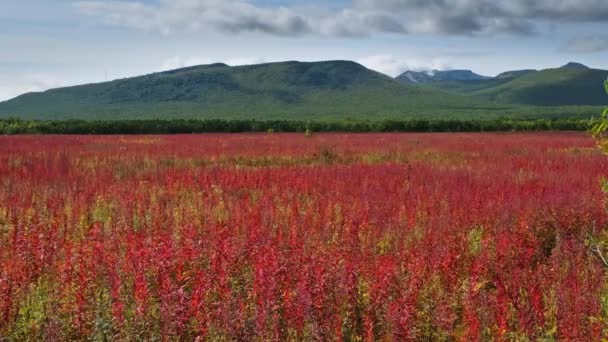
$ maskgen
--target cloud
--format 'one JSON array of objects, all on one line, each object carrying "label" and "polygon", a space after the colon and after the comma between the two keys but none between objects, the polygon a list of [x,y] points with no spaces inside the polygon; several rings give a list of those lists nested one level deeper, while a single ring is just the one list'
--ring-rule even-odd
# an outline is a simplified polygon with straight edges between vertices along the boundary
[{"label": "cloud", "polygon": [[586,36],[577,37],[569,41],[565,48],[568,52],[581,53],[592,53],[604,51],[608,51],[608,36],[606,35],[601,36],[597,35],[592,35]]},{"label": "cloud", "polygon": [[60,80],[52,75],[42,74],[33,74],[18,78],[4,79],[0,78],[0,101],[8,100],[25,93],[42,91],[63,86],[65,84]]},{"label": "cloud", "polygon": [[358,59],[357,62],[370,69],[375,70],[393,77],[397,76],[408,70],[417,71],[444,70],[449,69],[449,65],[440,59],[429,59],[429,60],[405,58],[399,58],[392,55],[374,55]]},{"label": "cloud", "polygon": [[249,0],[161,0],[157,4],[135,0],[111,1],[92,0],[75,2],[75,6],[83,13],[99,18],[107,24],[158,32],[166,35],[177,32],[199,32],[216,31],[233,34],[256,32],[279,36],[325,35],[334,36],[364,36],[376,33],[409,34],[413,33],[455,35],[531,34],[535,32],[539,24],[546,22],[592,22],[605,23],[608,19],[608,0],[511,0],[507,1],[485,0],[353,0],[350,4],[339,9],[318,8],[313,10],[296,7],[271,5],[261,6]]},{"label": "cloud", "polygon": [[354,7],[363,9],[383,10],[393,12],[421,11],[438,15],[444,15],[448,14],[460,17],[467,15],[479,19],[483,18],[538,19],[585,21],[593,21],[600,22],[608,19],[608,3],[604,0],[513,0],[506,1],[485,0],[354,0]]},{"label": "cloud", "polygon": [[286,7],[266,8],[258,7],[246,1],[202,0],[161,0],[158,5],[148,4],[136,1],[80,1],[75,3],[76,7],[85,14],[102,18],[104,23],[170,34],[175,31],[191,31],[196,32],[212,29],[228,33],[259,32],[282,36],[289,36],[300,35],[310,32],[312,29],[308,20]]},{"label": "cloud", "polygon": [[357,11],[350,9],[345,9],[331,17],[325,17],[321,19],[316,19],[320,22],[317,26],[320,34],[339,36],[350,36],[352,37],[368,35],[375,32],[406,34],[408,30],[402,22],[397,18],[385,13],[377,13],[361,11]]}]

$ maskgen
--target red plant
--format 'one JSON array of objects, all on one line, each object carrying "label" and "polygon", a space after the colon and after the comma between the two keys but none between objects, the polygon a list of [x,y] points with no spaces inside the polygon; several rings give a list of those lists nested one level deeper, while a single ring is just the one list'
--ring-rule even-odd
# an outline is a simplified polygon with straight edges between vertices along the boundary
[{"label": "red plant", "polygon": [[600,266],[581,241],[607,224],[599,183],[608,163],[589,137],[572,133],[539,133],[531,134],[322,134],[311,136],[284,134],[141,136],[0,136],[0,336],[10,339],[58,339],[311,340],[486,340],[531,339],[600,340],[605,334],[605,279]]}]

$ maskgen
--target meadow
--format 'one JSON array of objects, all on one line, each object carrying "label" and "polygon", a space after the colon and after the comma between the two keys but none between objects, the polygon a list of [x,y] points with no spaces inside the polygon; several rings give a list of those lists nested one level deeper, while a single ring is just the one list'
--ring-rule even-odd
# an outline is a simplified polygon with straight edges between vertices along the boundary
[{"label": "meadow", "polygon": [[493,340],[601,340],[608,332],[608,289],[603,265],[588,248],[589,237],[602,235],[608,218],[599,179],[608,171],[608,160],[585,133],[301,134],[246,134],[91,136],[0,136],[0,340],[145,340],[252,341],[286,340],[371,341],[437,340],[460,341]]}]

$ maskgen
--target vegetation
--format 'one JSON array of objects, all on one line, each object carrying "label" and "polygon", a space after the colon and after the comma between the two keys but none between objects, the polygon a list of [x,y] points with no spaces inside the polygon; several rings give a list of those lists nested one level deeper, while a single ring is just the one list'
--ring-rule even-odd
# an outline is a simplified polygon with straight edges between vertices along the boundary
[{"label": "vegetation", "polygon": [[154,341],[344,341],[600,341],[608,332],[606,303],[601,301],[606,280],[599,263],[580,246],[579,239],[608,221],[597,179],[607,171],[608,159],[596,150],[592,139],[581,133],[491,134],[441,134],[229,134],[166,136],[0,136],[0,335],[2,340],[79,341],[137,340]]},{"label": "vegetation", "polygon": [[410,119],[489,120],[504,118],[518,119],[588,118],[598,111],[597,91],[585,88],[584,84],[592,84],[601,72],[590,70],[565,70],[567,77],[560,72],[547,71],[524,76],[507,83],[502,78],[497,82],[501,85],[488,88],[486,83],[476,83],[474,95],[465,96],[454,91],[447,92],[428,85],[405,84],[353,62],[343,61],[312,63],[287,62],[235,67],[219,64],[199,66],[108,82],[56,89],[40,93],[26,94],[0,104],[0,119],[15,117],[26,120],[75,120],[172,119],[267,120],[325,121],[354,120],[406,120]]},{"label": "vegetation", "polygon": [[[602,112],[601,119],[594,123],[593,128],[592,126],[591,132],[594,137],[598,142],[602,151],[608,154],[608,140],[606,134],[608,131],[608,107]],[[608,93],[608,80],[604,80],[604,86],[605,92]]]},{"label": "vegetation", "polygon": [[474,94],[475,92],[492,89],[495,87],[512,82],[514,78],[493,78],[489,79],[485,79],[462,81],[457,81],[449,80],[437,82],[428,83],[426,86],[443,90],[448,92],[461,94],[468,95]]},{"label": "vegetation", "polygon": [[427,82],[423,85],[428,89],[438,89],[457,94],[467,95],[493,103],[512,104],[518,104],[532,106],[565,106],[582,105],[597,106],[605,104],[605,96],[600,86],[608,75],[608,71],[588,68],[574,63],[571,63],[563,67],[538,71],[532,70],[523,70],[506,72],[494,78],[466,80],[434,80]]},{"label": "vegetation", "polygon": [[0,120],[0,134],[166,134],[189,133],[222,132],[319,132],[475,132],[508,131],[586,131],[595,121],[580,119],[563,119],[513,120],[507,119],[487,120],[397,120],[361,121],[346,120],[336,121],[305,121],[283,120],[266,121],[246,120],[149,120],[85,121],[80,120],[60,121],[27,121],[14,119]]},{"label": "vegetation", "polygon": [[593,69],[571,68],[556,68],[530,73],[503,84],[474,92],[471,94],[493,101],[507,103],[515,103],[540,106],[555,106],[588,105],[600,106],[606,104],[606,97],[601,86],[608,75],[608,71]]},{"label": "vegetation", "polygon": [[41,93],[27,94],[0,104],[0,117],[16,116],[23,119],[258,119],[313,119],[333,117],[374,118],[378,115],[385,116],[423,117],[432,114],[437,108],[442,113],[480,105],[472,100],[458,96],[401,84],[388,76],[370,70],[353,62],[337,61],[333,62],[311,63],[287,62],[235,67],[218,64],[194,67],[103,83],[57,89]]},{"label": "vegetation", "polygon": [[[584,241],[588,247],[590,252],[594,253],[605,267],[608,268],[608,242],[608,229],[601,229],[600,231],[596,231],[589,234]],[[600,119],[591,127],[591,133],[596,140],[601,150],[606,154],[608,154],[608,139],[607,135],[608,129],[608,107],[603,112]],[[602,180],[602,189],[605,195],[608,195],[608,180],[604,177]],[[608,92],[608,80],[606,80],[603,85],[607,94]],[[608,203],[606,203],[607,209],[608,207]]]}]

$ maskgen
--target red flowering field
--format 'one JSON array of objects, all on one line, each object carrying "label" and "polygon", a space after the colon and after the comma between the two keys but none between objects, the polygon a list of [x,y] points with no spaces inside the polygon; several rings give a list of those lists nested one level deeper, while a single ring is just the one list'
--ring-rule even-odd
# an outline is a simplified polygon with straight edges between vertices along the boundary
[{"label": "red flowering field", "polygon": [[398,341],[409,340],[600,340],[608,330],[608,289],[603,266],[584,244],[588,237],[601,232],[607,221],[600,181],[608,171],[608,158],[596,151],[593,139],[579,133],[491,134],[274,134],[143,136],[0,136],[0,340],[256,340]]}]

